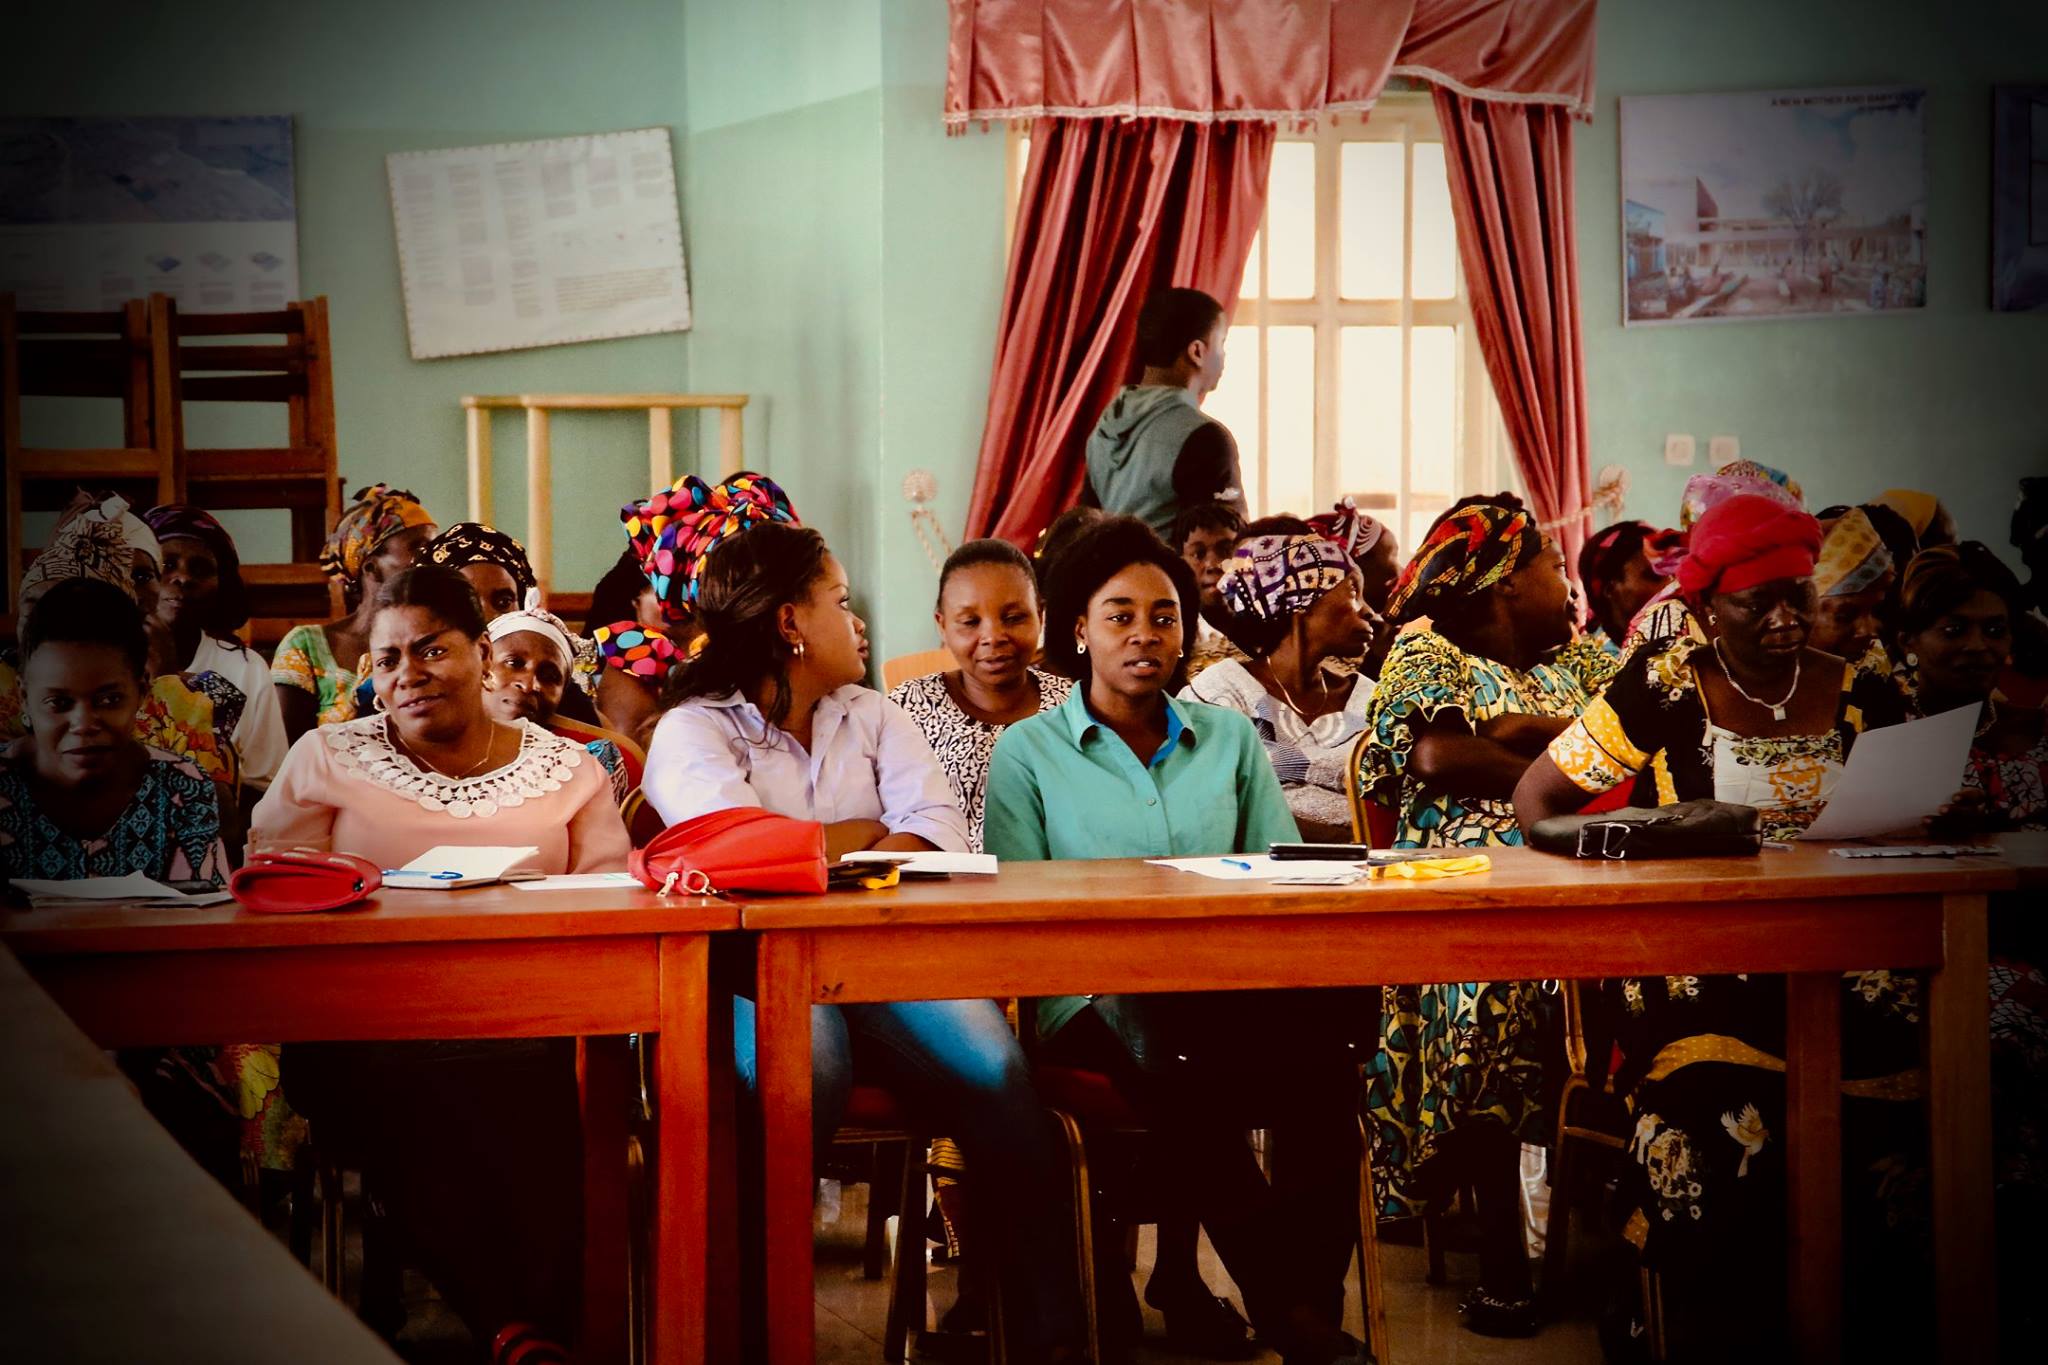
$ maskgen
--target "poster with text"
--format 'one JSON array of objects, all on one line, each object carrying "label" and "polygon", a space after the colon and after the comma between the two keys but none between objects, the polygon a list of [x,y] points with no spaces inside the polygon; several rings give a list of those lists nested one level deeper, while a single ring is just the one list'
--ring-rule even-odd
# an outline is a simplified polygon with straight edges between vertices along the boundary
[{"label": "poster with text", "polygon": [[291,118],[285,116],[0,119],[0,291],[12,291],[22,310],[109,311],[152,293],[167,293],[187,312],[275,311],[299,296]]},{"label": "poster with text", "polygon": [[392,154],[387,160],[411,355],[424,359],[686,330],[691,320],[670,135],[665,127],[517,143]]},{"label": "poster with text", "polygon": [[1639,97],[1620,99],[1623,299],[1626,325],[1760,320],[1924,309],[1926,303],[1927,96],[1917,87]]}]

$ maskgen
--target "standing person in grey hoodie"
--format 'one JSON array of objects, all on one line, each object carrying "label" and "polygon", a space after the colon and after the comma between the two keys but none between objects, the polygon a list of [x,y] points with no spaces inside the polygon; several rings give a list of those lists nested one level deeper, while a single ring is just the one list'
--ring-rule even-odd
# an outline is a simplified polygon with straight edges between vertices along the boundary
[{"label": "standing person in grey hoodie", "polygon": [[1205,292],[1171,287],[1148,297],[1137,321],[1137,354],[1144,368],[1137,384],[1124,387],[1104,412],[1086,446],[1087,490],[1083,498],[1113,515],[1137,516],[1164,538],[1181,511],[1202,503],[1223,502],[1246,514],[1236,443],[1225,426],[1200,411],[1201,402],[1223,377],[1227,321],[1222,306]]}]

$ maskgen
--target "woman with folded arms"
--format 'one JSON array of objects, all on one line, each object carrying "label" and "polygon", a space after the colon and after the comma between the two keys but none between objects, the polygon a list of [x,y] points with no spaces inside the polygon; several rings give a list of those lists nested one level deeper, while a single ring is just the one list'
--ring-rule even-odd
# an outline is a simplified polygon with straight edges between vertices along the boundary
[{"label": "woman with folded arms", "polygon": [[[846,572],[815,530],[771,521],[722,539],[704,558],[694,604],[704,643],[671,683],[672,708],[655,727],[644,789],[669,826],[722,809],[752,807],[824,824],[828,858],[863,849],[966,851],[968,826],[930,745],[900,708],[866,686],[866,628],[851,606]],[[813,1007],[814,1151],[824,1151],[837,1125],[856,1068],[871,1070],[936,1130],[957,1136],[978,1179],[968,1192],[999,1261],[1013,1360],[1076,1360],[1085,1332],[1064,1212],[1063,1163],[1017,1044],[998,1005],[987,999]],[[750,1090],[756,1083],[754,1008],[739,999],[734,1024],[739,1071]],[[748,1143],[745,1179],[758,1190],[757,1143]],[[748,1237],[759,1237],[759,1218],[742,1219]]]},{"label": "woman with folded arms", "polygon": [[[1638,649],[1599,698],[1527,769],[1514,795],[1521,826],[1581,808],[1598,794],[1632,781],[1636,806],[1711,799],[1757,807],[1768,839],[1795,838],[1825,806],[1859,733],[1903,719],[1903,706],[1884,671],[1813,649],[1814,571],[1823,533],[1813,516],[1772,496],[1743,493],[1716,504],[1694,524],[1678,580],[1690,613],[1709,639],[1671,638]],[[1670,1337],[1700,1361],[1775,1354],[1784,1348],[1784,986],[1778,976],[1679,975],[1621,981],[1618,1038],[1625,1058],[1613,1081],[1638,1118],[1622,1180],[1629,1214],[1624,1232],[1645,1267],[1660,1273]],[[1881,1302],[1918,1303],[1912,1285],[1923,1259],[1910,1244],[1924,1214],[1914,1197],[1916,1095],[1921,982],[1912,974],[1873,970],[1844,977],[1845,1169],[1853,1173],[1845,1204],[1855,1292]],[[1884,1339],[1885,1353],[1912,1357],[1913,1313],[1862,1319]]]},{"label": "woman with folded arms", "polygon": [[[577,1320],[580,1265],[579,1127],[573,1039],[288,1045],[284,1062],[294,1104],[311,1117],[321,1143],[373,1165],[385,1182],[384,1201],[433,1282],[498,1362],[540,1365],[567,1359],[562,1346]],[[430,566],[398,572],[380,586],[367,624],[376,712],[303,735],[253,816],[251,848],[341,850],[394,869],[441,845],[532,845],[539,851],[520,866],[548,874],[624,871],[630,845],[602,765],[586,749],[526,721],[500,722],[486,710],[483,682],[489,658],[481,603],[456,570]]]},{"label": "woman with folded arms", "polygon": [[[1052,1052],[1087,1065],[1114,1069],[1148,1113],[1167,1182],[1187,1193],[1262,1337],[1294,1365],[1362,1359],[1360,1345],[1340,1332],[1344,1278],[1355,1239],[1358,1162],[1356,1055],[1343,1041],[1344,999],[1313,992],[1220,992],[1195,995],[1067,997],[1040,1002],[1038,1027]],[[1170,698],[1196,636],[1198,593],[1192,570],[1139,520],[1112,517],[1084,534],[1055,564],[1048,593],[1047,660],[1076,683],[1062,706],[1010,726],[995,745],[988,781],[985,840],[988,850],[1006,861],[1223,855],[1260,851],[1299,834],[1251,721],[1233,710]],[[1269,1186],[1243,1136],[1254,1125],[1274,1130],[1278,1175]]]}]

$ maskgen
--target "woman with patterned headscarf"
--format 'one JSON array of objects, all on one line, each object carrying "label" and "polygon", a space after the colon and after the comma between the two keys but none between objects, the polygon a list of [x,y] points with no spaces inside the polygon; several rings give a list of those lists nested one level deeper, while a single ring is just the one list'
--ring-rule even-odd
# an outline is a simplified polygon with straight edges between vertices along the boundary
[{"label": "woman with patterned headscarf", "polygon": [[[1370,734],[1357,778],[1366,795],[1396,809],[1398,846],[1463,848],[1521,844],[1510,797],[1525,768],[1603,687],[1615,664],[1595,641],[1574,639],[1574,622],[1562,553],[1516,498],[1505,496],[1461,501],[1439,517],[1395,583],[1388,610],[1395,623],[1429,622],[1396,636],[1366,716]],[[1461,1185],[1476,1190],[1482,1230],[1480,1286],[1462,1304],[1469,1329],[1496,1335],[1528,1334],[1537,1318],[1520,1228],[1519,1143],[1544,1140],[1545,998],[1535,981],[1392,985],[1385,989],[1383,1040],[1368,1077],[1367,1106],[1374,1167],[1389,1173],[1384,1212],[1406,1216],[1442,1207]]]},{"label": "woman with patterned headscarf", "polygon": [[1823,522],[1824,536],[1813,579],[1817,605],[1809,642],[1812,647],[1853,662],[1865,661],[1881,671],[1890,671],[1890,658],[1883,645],[1896,577],[1893,556],[1864,508],[1850,508],[1838,517]]},{"label": "woman with patterned headscarf", "polygon": [[1670,584],[1670,574],[1658,566],[1678,545],[1679,532],[1657,530],[1644,521],[1616,521],[1590,535],[1580,550],[1578,568],[1593,626],[1587,632],[1618,657],[1628,626],[1638,612]]},{"label": "woman with patterned headscarf", "polygon": [[537,579],[523,545],[517,539],[493,527],[475,522],[459,522],[447,528],[426,544],[416,561],[457,569],[477,592],[487,623],[498,616],[520,609],[537,586]]},{"label": "woman with patterned headscarf", "polygon": [[[622,587],[630,582],[623,559],[594,594],[590,624],[602,667],[595,699],[597,712],[607,727],[645,744],[661,713],[660,692],[672,666],[688,657],[699,635],[695,606],[704,558],[715,545],[753,526],[773,523],[801,525],[789,496],[766,475],[745,471],[714,484],[689,474],[649,498],[620,509],[630,557],[642,580],[632,594],[635,609],[628,614]],[[644,588],[659,623],[636,605]]]},{"label": "woman with patterned headscarf", "polygon": [[1307,519],[1310,528],[1341,546],[1359,569],[1361,601],[1374,628],[1372,642],[1357,668],[1367,677],[1376,679],[1396,633],[1384,624],[1389,601],[1403,562],[1391,527],[1358,507],[1348,496],[1337,503],[1333,511]]},{"label": "woman with patterned headscarf", "polygon": [[292,630],[280,641],[271,670],[288,739],[293,741],[315,727],[354,719],[358,713],[357,690],[362,678],[341,660],[357,661],[365,655],[377,587],[411,565],[436,532],[433,518],[411,493],[379,483],[359,491],[342,514],[321,551],[320,564],[330,580],[338,585],[348,615],[322,625],[303,625]]},{"label": "woman with patterned headscarf", "polygon": [[1330,660],[1356,660],[1369,650],[1375,633],[1361,601],[1359,570],[1342,545],[1320,535],[1257,536],[1239,542],[1218,584],[1228,631],[1250,653],[1248,660],[1224,659],[1213,664],[1184,688],[1179,698],[1230,707],[1251,718],[1305,839],[1346,842],[1350,839],[1349,756],[1375,685],[1357,671],[1344,676],[1325,669]]}]

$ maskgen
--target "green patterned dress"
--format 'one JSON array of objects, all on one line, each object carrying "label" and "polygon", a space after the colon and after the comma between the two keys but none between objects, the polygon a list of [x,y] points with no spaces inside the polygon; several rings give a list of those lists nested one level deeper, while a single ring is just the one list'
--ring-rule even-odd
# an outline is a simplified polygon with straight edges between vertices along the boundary
[{"label": "green patterned dress", "polygon": [[[1427,1182],[1419,1175],[1438,1140],[1462,1122],[1495,1121],[1525,1140],[1543,1140],[1549,1008],[1539,982],[1505,981],[1390,985],[1383,988],[1381,1043],[1368,1071],[1366,1105],[1373,1165],[1383,1182],[1382,1216],[1408,1216],[1425,1212]],[[1396,846],[1479,848],[1522,843],[1511,801],[1462,797],[1430,788],[1407,774],[1416,722],[1456,713],[1473,726],[1505,714],[1575,717],[1614,673],[1615,660],[1596,639],[1584,638],[1526,672],[1463,651],[1433,631],[1410,631],[1398,637],[1383,665],[1366,726],[1375,739],[1363,749],[1359,780],[1366,796],[1392,806],[1397,816]]]}]

